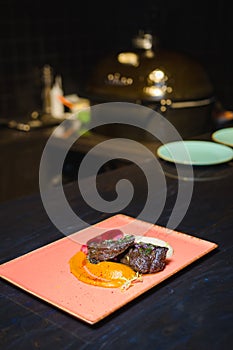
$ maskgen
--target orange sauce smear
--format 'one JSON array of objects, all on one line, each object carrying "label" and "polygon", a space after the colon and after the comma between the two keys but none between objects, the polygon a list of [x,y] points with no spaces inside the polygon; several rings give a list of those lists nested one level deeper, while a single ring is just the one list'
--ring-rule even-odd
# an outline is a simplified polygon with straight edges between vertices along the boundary
[{"label": "orange sauce smear", "polygon": [[108,261],[103,261],[96,264],[90,263],[85,253],[79,250],[69,261],[71,273],[79,280],[85,283],[92,285],[109,288],[115,288],[128,289],[132,285],[133,281],[142,281],[141,276],[128,266],[121,263],[112,262]]}]

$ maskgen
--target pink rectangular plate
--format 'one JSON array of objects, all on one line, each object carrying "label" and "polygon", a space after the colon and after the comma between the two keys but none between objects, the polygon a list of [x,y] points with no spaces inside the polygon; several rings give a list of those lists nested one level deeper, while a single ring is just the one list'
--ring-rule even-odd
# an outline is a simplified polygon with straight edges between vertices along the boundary
[{"label": "pink rectangular plate", "polygon": [[[217,244],[182,233],[159,226],[150,224],[125,215],[119,214],[80,231],[70,236],[65,237],[52,243],[5,263],[0,266],[0,276],[6,280],[39,298],[90,324],[94,324],[112,313],[121,307],[182,269],[203,256],[217,247]],[[118,288],[106,288],[89,285],[79,281],[70,273],[69,260],[80,248],[80,244],[75,241],[72,237],[80,237],[80,242],[86,241],[96,235],[95,228],[99,227],[109,229],[126,225],[133,222],[134,231],[133,233],[137,235],[140,230],[144,230],[146,236],[156,237],[169,243],[173,248],[174,252],[168,263],[163,271],[153,274],[143,276],[143,281],[136,283],[131,287],[124,291]]]}]

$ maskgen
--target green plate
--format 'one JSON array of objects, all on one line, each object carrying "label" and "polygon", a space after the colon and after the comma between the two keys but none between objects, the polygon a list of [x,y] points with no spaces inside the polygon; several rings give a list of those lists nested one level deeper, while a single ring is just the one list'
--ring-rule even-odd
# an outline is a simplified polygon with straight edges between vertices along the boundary
[{"label": "green plate", "polygon": [[228,127],[230,128],[225,128],[215,131],[212,135],[212,139],[217,142],[223,144],[233,147],[233,127]]},{"label": "green plate", "polygon": [[233,157],[233,149],[225,145],[220,144],[210,141],[193,141],[177,141],[168,143],[163,145],[159,147],[157,151],[157,155],[161,158],[167,161],[176,163],[194,165],[210,165],[222,163],[230,161]]}]

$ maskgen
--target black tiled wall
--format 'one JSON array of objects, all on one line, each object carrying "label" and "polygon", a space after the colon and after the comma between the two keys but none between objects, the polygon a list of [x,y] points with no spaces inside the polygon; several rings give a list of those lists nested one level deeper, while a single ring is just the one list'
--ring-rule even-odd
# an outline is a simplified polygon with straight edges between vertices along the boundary
[{"label": "black tiled wall", "polygon": [[86,78],[96,61],[109,52],[129,46],[133,37],[141,30],[150,31],[153,35],[157,35],[161,46],[191,54],[199,60],[205,67],[215,87],[217,95],[226,109],[233,109],[233,76],[232,67],[233,57],[230,49],[233,43],[231,17],[231,11],[227,8],[227,0],[201,1],[189,1],[179,0],[173,1],[145,0],[140,2],[132,1],[126,1],[110,2],[106,5],[99,1],[95,2],[88,0],[82,2],[68,0],[63,2],[22,0],[0,0],[0,118],[22,118],[32,111],[41,107],[41,71],[44,64],[50,64],[53,68],[55,73],[62,75],[64,92],[80,94]]}]

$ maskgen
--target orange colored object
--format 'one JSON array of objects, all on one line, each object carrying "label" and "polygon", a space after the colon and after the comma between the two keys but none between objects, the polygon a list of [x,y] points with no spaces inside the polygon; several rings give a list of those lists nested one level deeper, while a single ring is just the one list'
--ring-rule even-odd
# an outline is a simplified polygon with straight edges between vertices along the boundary
[{"label": "orange colored object", "polygon": [[64,106],[68,107],[70,110],[73,106],[73,103],[66,99],[64,96],[60,95],[59,97],[58,95],[58,99],[62,102]]},{"label": "orange colored object", "polygon": [[79,250],[69,261],[71,273],[77,278],[81,281],[85,283],[97,286],[109,288],[116,288],[120,287],[123,289],[127,289],[131,285],[134,280],[140,280],[140,275],[128,266],[121,263],[112,262],[108,261],[103,261],[96,264],[90,263],[85,253]]}]

